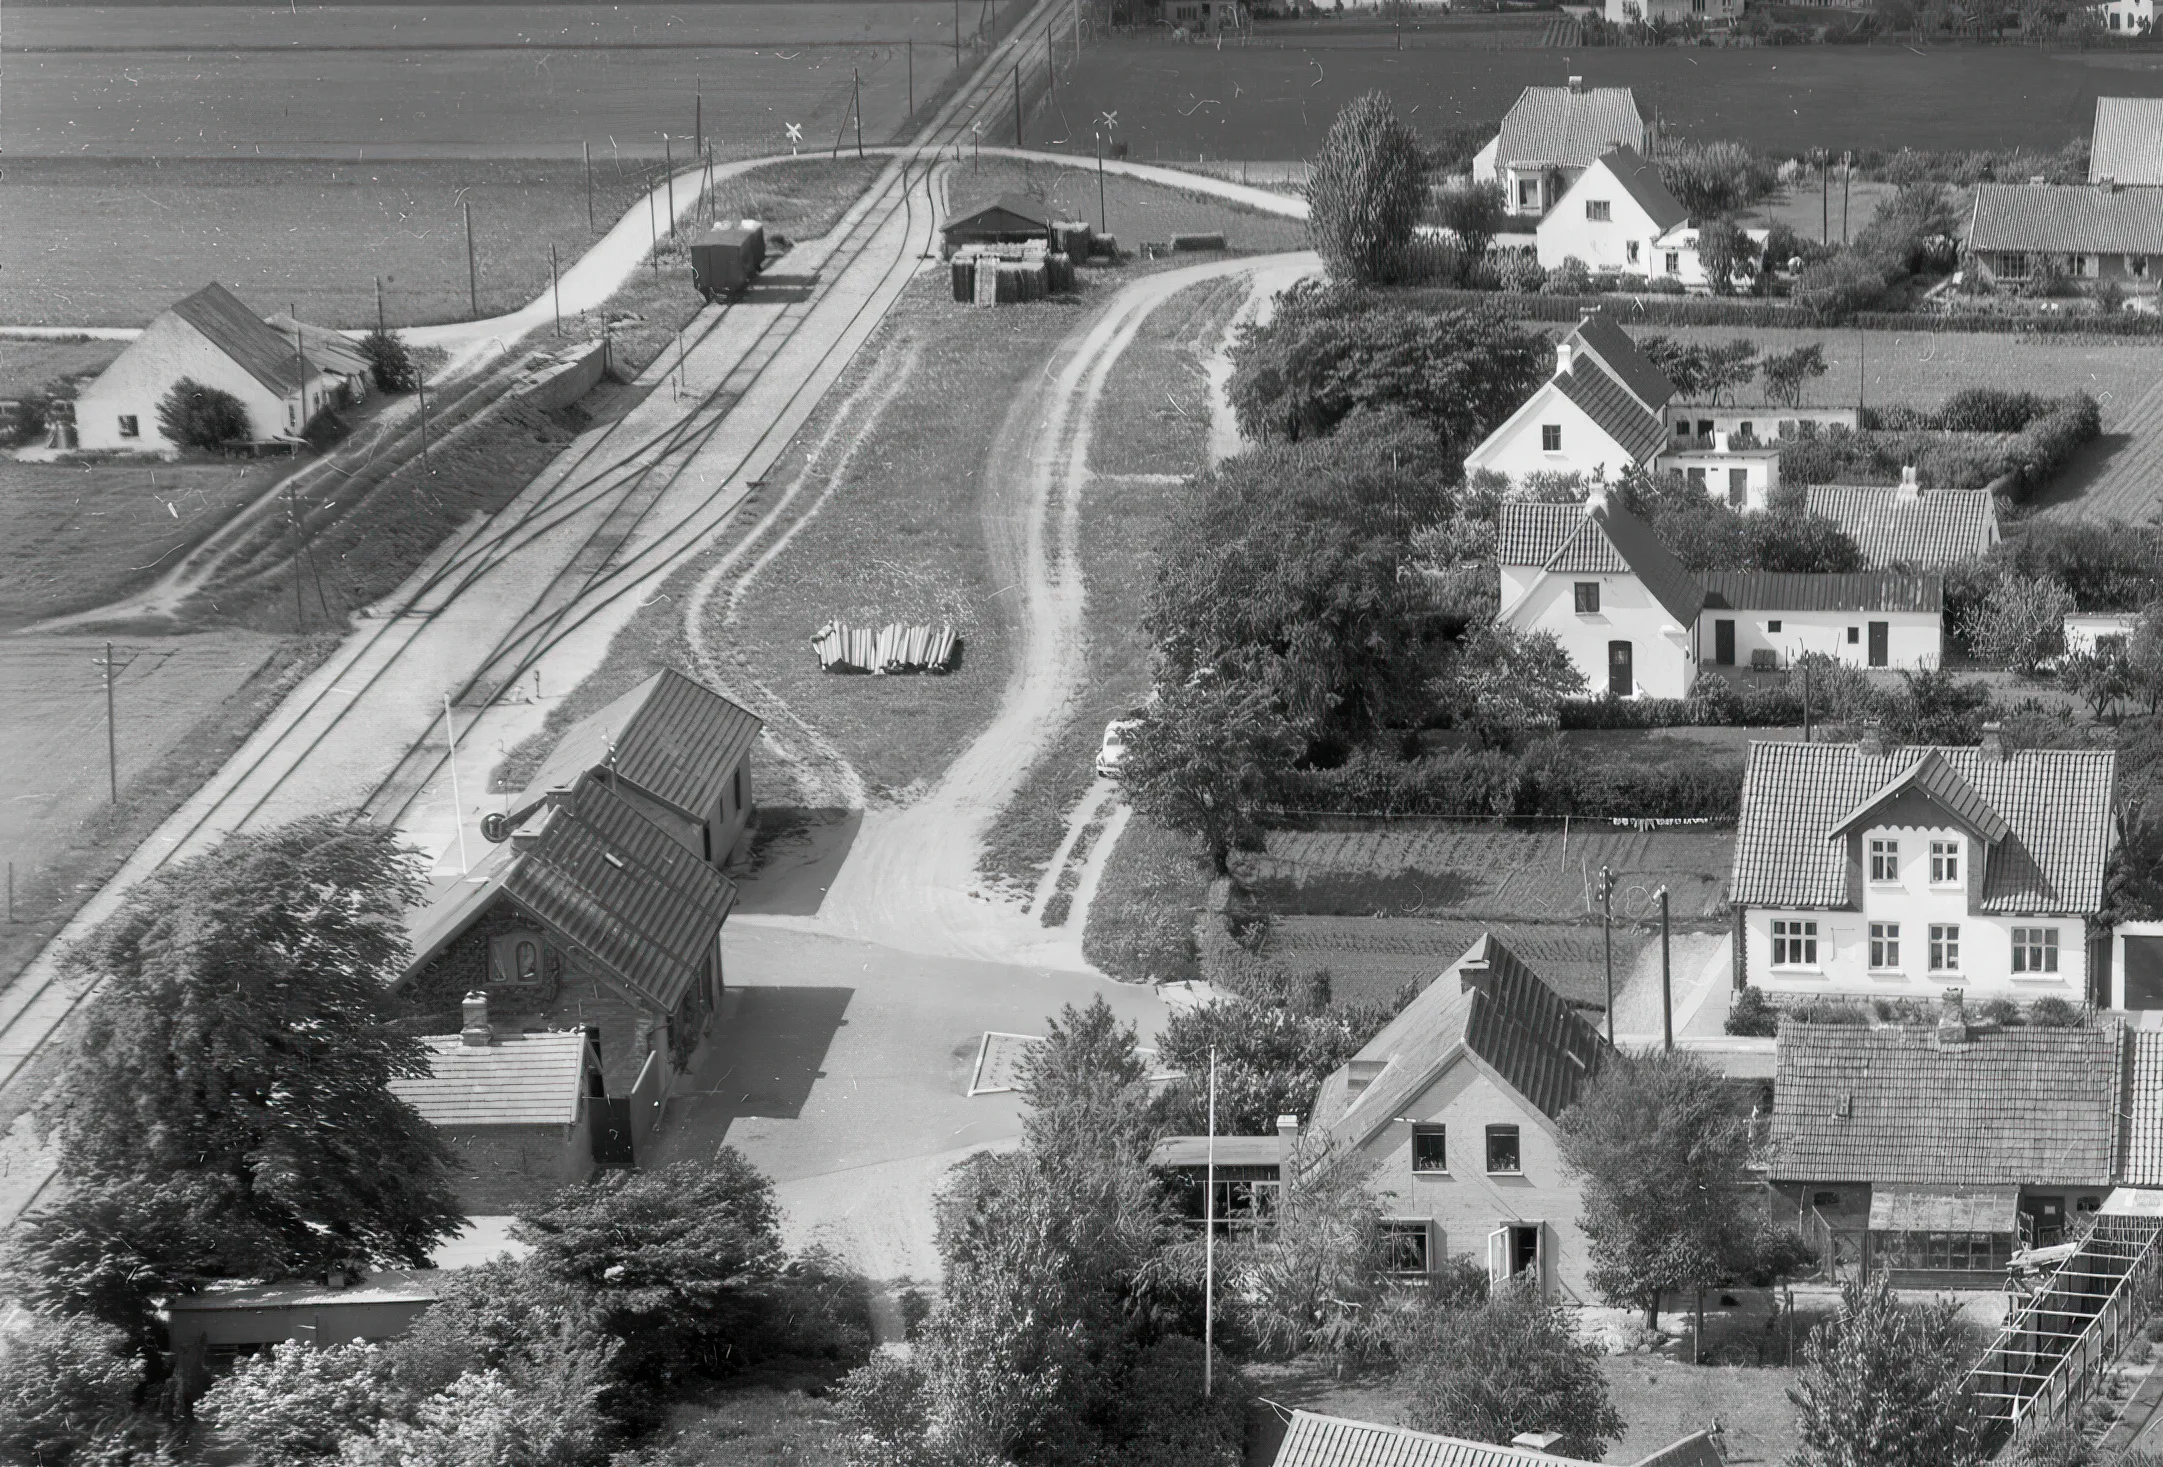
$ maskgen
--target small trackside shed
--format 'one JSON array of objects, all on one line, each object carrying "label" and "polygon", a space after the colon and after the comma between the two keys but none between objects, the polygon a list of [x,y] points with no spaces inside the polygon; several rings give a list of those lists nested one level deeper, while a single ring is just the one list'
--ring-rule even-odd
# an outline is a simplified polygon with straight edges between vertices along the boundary
[{"label": "small trackside shed", "polygon": [[981,244],[1019,244],[1038,240],[1051,244],[1053,228],[1051,215],[1042,203],[1025,195],[1006,194],[979,208],[951,220],[942,227],[943,252],[950,256],[958,247]]}]

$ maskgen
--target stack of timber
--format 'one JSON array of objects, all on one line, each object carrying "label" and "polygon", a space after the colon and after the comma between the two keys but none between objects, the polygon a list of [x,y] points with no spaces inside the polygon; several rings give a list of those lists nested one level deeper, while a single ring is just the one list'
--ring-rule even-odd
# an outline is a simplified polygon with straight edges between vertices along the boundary
[{"label": "stack of timber", "polygon": [[879,628],[855,627],[836,621],[823,624],[811,641],[823,672],[882,674],[920,672],[944,673],[950,668],[958,647],[958,637],[950,626],[888,624]]},{"label": "stack of timber", "polygon": [[950,262],[952,296],[957,303],[984,305],[1009,304],[1041,299],[1055,290],[1073,290],[1075,278],[1070,255],[1048,252],[1042,240],[1017,244],[985,244],[964,246],[955,252]]}]

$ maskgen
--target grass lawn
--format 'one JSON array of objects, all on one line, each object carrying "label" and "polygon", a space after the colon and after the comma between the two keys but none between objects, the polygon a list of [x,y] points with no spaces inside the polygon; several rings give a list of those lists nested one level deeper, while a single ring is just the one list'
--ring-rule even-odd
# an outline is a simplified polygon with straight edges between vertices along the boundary
[{"label": "grass lawn", "polygon": [[657,1461],[664,1460],[672,1467],[771,1467],[774,1463],[796,1467],[846,1467],[848,1431],[841,1421],[829,1379],[810,1375],[799,1378],[762,1370],[749,1380],[710,1387],[701,1397],[674,1405],[667,1423],[650,1444]]},{"label": "grass lawn", "polygon": [[81,338],[70,340],[31,340],[0,338],[0,399],[18,399],[51,383],[87,379],[102,371],[123,349],[125,342]]},{"label": "grass lawn", "polygon": [[980,869],[989,880],[1007,882],[1025,893],[1033,889],[1064,833],[1069,816],[1094,778],[1094,760],[1106,722],[1132,712],[1148,695],[1150,646],[1140,619],[1155,578],[1156,550],[1176,505],[1191,492],[1185,485],[1141,476],[1194,473],[1207,463],[1207,414],[1204,362],[1245,293],[1241,282],[1226,279],[1185,290],[1150,317],[1125,352],[1107,385],[1090,454],[1095,476],[1084,494],[1080,530],[1089,672],[1069,720],[990,831]]},{"label": "grass lawn", "polygon": [[153,579],[162,564],[212,531],[294,468],[291,460],[279,459],[247,464],[80,465],[0,461],[0,502],[8,506],[9,532],[0,541],[0,632],[47,617],[103,604]]},{"label": "grass lawn", "polygon": [[1087,960],[1109,976],[1124,982],[1181,982],[1199,977],[1194,948],[1194,922],[1207,896],[1208,877],[1190,839],[1161,829],[1138,816],[1131,818],[1108,859],[1087,917],[1082,947]]}]

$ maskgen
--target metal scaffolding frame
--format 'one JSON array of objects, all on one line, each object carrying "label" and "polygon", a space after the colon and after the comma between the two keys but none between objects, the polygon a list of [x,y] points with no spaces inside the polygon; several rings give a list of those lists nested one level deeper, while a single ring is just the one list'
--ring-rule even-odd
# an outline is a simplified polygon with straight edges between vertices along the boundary
[{"label": "metal scaffolding frame", "polygon": [[2103,1215],[2079,1245],[2013,1312],[1968,1379],[1987,1428],[2000,1437],[2032,1417],[2051,1424],[2067,1418],[2091,1393],[2131,1332],[2139,1326],[2140,1284],[2156,1274],[2163,1251],[2156,1246],[2163,1217]]}]

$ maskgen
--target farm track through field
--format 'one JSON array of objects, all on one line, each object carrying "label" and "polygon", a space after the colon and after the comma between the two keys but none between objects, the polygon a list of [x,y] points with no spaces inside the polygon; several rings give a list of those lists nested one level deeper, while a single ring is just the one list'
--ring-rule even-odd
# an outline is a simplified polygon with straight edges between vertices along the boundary
[{"label": "farm track through field", "polygon": [[[491,524],[459,542],[350,651],[299,707],[281,710],[282,728],[218,777],[229,789],[159,833],[164,850],[145,860],[143,851],[71,924],[63,939],[90,926],[118,904],[125,888],[191,850],[198,835],[242,827],[395,668],[403,672],[400,657],[480,576],[544,533],[574,518],[569,499],[590,508],[613,492],[618,509],[633,501],[656,473],[672,485],[729,415],[715,409],[738,379],[732,371],[642,453],[625,453],[575,481],[565,478],[507,524]],[[633,555],[619,555],[660,496],[630,510],[627,523],[605,514],[593,536],[610,537],[595,556],[573,555],[577,589],[566,595],[559,572],[513,628],[483,655],[463,690],[472,695],[492,668],[503,673],[498,687],[516,683],[541,654],[704,547],[704,537],[687,547],[669,533],[711,514],[736,471],[718,475],[713,489]],[[919,223],[916,185],[927,181],[941,149],[959,143],[970,114],[998,104],[1010,59],[1041,38],[1033,15],[993,49],[968,88],[953,97],[844,220],[828,269],[868,259],[886,224],[901,219],[899,246],[883,264],[850,321],[860,318],[897,274],[914,270],[916,255],[929,238],[930,218]],[[62,989],[58,939],[0,999],[0,1087],[12,1079],[95,988],[86,982]],[[786,310],[766,325],[745,351],[748,359],[769,343],[767,361],[800,332],[809,313]],[[415,771],[400,767],[366,803],[382,809],[410,784]],[[767,448],[784,419],[777,413],[752,440],[742,459]],[[618,425],[612,424],[574,457],[574,472],[592,458]],[[340,687],[341,678],[373,656],[377,663],[358,688]],[[796,383],[788,403],[799,405],[815,374],[805,373]],[[311,730],[310,719],[338,698],[346,700]],[[1039,15],[1055,21],[1060,11],[1057,0],[1046,0]],[[831,355],[847,337],[846,328],[835,332],[824,350]],[[11,1220],[35,1199],[32,1192],[10,1213]],[[924,174],[910,177],[917,161],[925,161]],[[838,277],[829,275],[820,293],[829,292]],[[271,782],[263,789],[255,776],[267,772]]]}]

